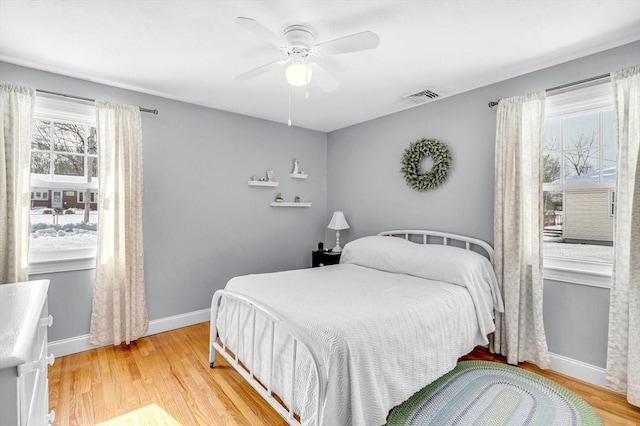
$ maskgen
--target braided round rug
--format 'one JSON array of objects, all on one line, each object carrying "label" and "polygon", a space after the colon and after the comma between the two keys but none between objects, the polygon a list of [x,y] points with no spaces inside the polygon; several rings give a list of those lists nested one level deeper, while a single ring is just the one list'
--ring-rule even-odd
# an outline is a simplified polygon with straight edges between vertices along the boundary
[{"label": "braided round rug", "polygon": [[537,374],[515,367],[494,362],[482,361],[461,361],[453,370],[416,393],[406,401],[392,410],[388,418],[388,426],[405,425],[461,425],[539,425],[544,426],[563,425],[603,425],[601,419],[591,406],[575,393],[556,383]]}]

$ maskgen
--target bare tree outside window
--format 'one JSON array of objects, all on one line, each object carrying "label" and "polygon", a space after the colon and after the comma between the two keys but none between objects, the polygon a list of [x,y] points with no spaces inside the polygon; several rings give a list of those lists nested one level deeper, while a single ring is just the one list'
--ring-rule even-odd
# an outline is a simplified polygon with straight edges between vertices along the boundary
[{"label": "bare tree outside window", "polygon": [[559,131],[559,122],[545,126],[544,148],[543,161],[543,182],[548,183],[555,182],[561,178],[561,164],[560,157],[558,152],[561,146],[561,135]]},{"label": "bare tree outside window", "polygon": [[50,174],[51,154],[47,152],[46,153],[40,152],[32,152],[31,157],[31,173],[42,174]]},{"label": "bare tree outside window", "polygon": [[[85,157],[84,157],[86,142],[84,126],[66,123],[54,122],[53,125],[54,147],[54,173],[58,175],[77,176],[84,176],[85,172],[84,167]],[[76,153],[82,155],[74,155],[70,153]]]},{"label": "bare tree outside window", "polygon": [[567,145],[568,151],[565,151],[565,177],[572,176],[581,176],[598,170],[599,154],[599,147],[598,132],[594,131],[589,134],[583,131],[576,135],[569,137]]},{"label": "bare tree outside window", "polygon": [[54,153],[54,174],[58,175],[73,176],[84,176],[84,156],[76,155],[62,154]]},{"label": "bare tree outside window", "polygon": [[51,124],[49,121],[38,120],[34,120],[32,128],[32,139],[31,148],[41,150],[50,150],[51,146],[50,128]]},{"label": "bare tree outside window", "polygon": [[81,153],[85,153],[85,131],[84,126],[73,124],[57,122],[54,122],[53,127],[53,131],[55,144],[54,151]]}]

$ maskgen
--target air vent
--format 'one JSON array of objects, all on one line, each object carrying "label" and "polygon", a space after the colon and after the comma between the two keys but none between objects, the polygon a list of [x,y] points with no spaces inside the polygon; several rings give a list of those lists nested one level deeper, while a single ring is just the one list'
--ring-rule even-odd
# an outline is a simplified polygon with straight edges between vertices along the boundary
[{"label": "air vent", "polygon": [[409,100],[415,103],[420,104],[439,98],[438,94],[429,90],[424,90],[419,92],[402,96],[402,98]]}]

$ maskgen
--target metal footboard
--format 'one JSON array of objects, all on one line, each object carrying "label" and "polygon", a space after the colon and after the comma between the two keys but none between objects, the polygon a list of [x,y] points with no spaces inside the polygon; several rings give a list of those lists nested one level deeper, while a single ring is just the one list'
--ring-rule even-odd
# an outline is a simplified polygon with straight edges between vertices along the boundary
[{"label": "metal footboard", "polygon": [[[310,343],[308,338],[285,322],[269,309],[248,297],[225,290],[217,290],[213,296],[211,309],[209,361],[211,368],[215,367],[216,351],[220,353],[285,420],[291,425],[303,424],[304,419],[294,413],[294,407],[296,368],[296,355],[298,345],[306,349],[312,358],[313,364],[313,371],[317,378],[317,400],[313,411],[315,415],[315,425],[320,425],[321,411],[325,401],[326,381],[326,372],[320,358]],[[220,305],[223,299],[232,300],[248,308],[251,316],[248,333],[251,337],[251,355],[252,359],[250,363],[244,362],[238,357],[239,347],[232,351],[233,355],[227,351],[227,342],[221,340],[222,344],[218,343],[218,332],[216,324]],[[272,390],[274,363],[275,329],[277,323],[279,331],[289,335],[292,339],[291,390],[290,395],[275,395]],[[259,311],[268,321],[270,353],[269,357],[270,369],[270,376],[258,378],[254,375],[255,363],[256,328],[256,315]],[[237,328],[238,343],[241,335],[239,315],[240,310],[238,308],[234,326]],[[247,329],[243,329],[241,333],[247,333]],[[225,325],[229,328],[229,320]]]}]

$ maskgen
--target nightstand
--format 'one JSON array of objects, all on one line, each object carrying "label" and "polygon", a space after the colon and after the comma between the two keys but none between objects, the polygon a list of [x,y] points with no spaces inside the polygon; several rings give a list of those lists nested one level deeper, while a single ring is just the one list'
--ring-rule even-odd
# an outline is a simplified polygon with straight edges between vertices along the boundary
[{"label": "nightstand", "polygon": [[340,260],[341,253],[333,253],[325,251],[312,251],[312,267],[320,267],[322,266],[338,264]]}]

